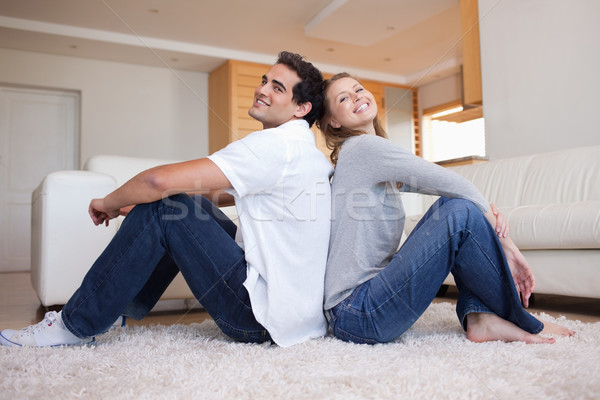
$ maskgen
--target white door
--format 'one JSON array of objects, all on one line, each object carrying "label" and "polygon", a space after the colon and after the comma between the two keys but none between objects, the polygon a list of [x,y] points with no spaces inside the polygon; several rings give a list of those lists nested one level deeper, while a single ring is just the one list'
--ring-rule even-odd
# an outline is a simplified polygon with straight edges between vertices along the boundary
[{"label": "white door", "polygon": [[31,195],[33,191],[47,174],[54,171],[66,169],[75,169],[78,164],[79,134],[79,93],[0,86],[0,271],[26,271],[30,269]]}]

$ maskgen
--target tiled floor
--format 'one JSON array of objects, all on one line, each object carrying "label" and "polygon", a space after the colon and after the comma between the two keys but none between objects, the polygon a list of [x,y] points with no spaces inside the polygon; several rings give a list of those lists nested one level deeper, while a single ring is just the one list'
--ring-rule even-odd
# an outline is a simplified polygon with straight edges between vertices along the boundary
[{"label": "tiled floor", "polygon": [[[24,327],[41,320],[46,310],[41,306],[37,297],[31,286],[29,273],[0,273],[0,329],[11,328],[15,329]],[[575,319],[587,322],[600,322],[600,299],[590,299],[543,295],[537,295],[534,307],[530,308],[530,312],[544,312],[556,317],[563,315],[570,319]],[[141,321],[134,321],[128,320],[128,324],[138,325],[167,324],[199,322],[209,317],[207,313],[199,308],[190,310],[176,310],[153,312]],[[456,291],[451,287],[443,298],[436,298],[436,302],[443,301],[456,302]]]}]

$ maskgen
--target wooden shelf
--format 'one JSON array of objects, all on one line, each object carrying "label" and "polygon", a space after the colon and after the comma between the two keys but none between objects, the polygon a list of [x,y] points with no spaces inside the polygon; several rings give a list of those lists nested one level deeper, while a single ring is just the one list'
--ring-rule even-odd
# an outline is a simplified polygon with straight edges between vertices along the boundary
[{"label": "wooden shelf", "polygon": [[475,156],[466,156],[466,157],[444,160],[435,162],[435,164],[445,167],[453,167],[463,165],[467,165],[485,162],[489,161],[487,157]]}]

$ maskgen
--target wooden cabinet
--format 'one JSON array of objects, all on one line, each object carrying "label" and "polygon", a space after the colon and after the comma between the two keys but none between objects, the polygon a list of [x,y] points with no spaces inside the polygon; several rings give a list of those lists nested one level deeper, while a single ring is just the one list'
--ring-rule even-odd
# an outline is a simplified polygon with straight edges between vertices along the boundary
[{"label": "wooden cabinet", "polygon": [[269,69],[270,65],[229,60],[209,74],[209,150],[211,154],[223,148],[228,144],[262,128],[262,124],[250,117],[248,113],[253,101],[254,91],[260,84],[262,77]]},{"label": "wooden cabinet", "polygon": [[[211,154],[236,140],[240,139],[253,132],[262,129],[262,124],[250,117],[248,111],[253,101],[254,91],[261,81],[261,77],[268,71],[271,65],[229,60],[210,73],[209,78],[209,150]],[[396,87],[411,91],[412,125],[414,130],[416,155],[420,155],[420,133],[418,123],[418,110],[416,94],[416,89],[387,83],[360,79],[364,86],[373,94],[378,105],[378,114],[384,128],[387,120],[385,95],[386,87]],[[313,129],[319,149],[329,156],[330,152],[326,147],[325,142],[319,130],[314,125]],[[331,74],[323,74],[326,79],[332,76]]]}]

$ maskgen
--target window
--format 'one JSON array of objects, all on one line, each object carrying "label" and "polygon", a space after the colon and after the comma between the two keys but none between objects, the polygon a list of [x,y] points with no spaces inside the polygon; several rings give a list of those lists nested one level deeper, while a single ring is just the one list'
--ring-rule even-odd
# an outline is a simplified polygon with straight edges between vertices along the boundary
[{"label": "window", "polygon": [[432,108],[423,111],[423,158],[435,162],[472,156],[485,157],[485,136],[484,121],[481,107],[463,109],[460,102],[454,102]]}]

